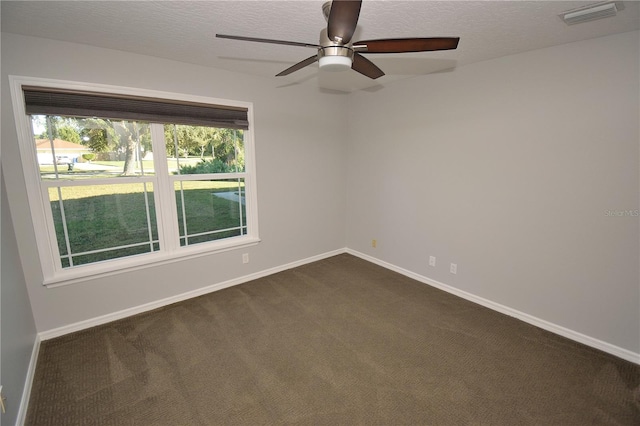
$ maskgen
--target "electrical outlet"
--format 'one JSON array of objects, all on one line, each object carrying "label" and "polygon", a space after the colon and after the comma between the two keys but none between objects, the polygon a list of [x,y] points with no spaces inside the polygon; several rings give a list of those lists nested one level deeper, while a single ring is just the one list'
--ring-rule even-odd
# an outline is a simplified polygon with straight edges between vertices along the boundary
[{"label": "electrical outlet", "polygon": [[375,239],[373,239],[371,244],[373,248],[376,248],[377,246],[377,240]]},{"label": "electrical outlet", "polygon": [[450,266],[450,273],[453,274],[457,274],[457,264],[453,263],[451,263]]},{"label": "electrical outlet", "polygon": [[244,253],[243,255],[242,253],[242,260],[243,264],[245,264],[249,263],[249,255],[248,253]]},{"label": "electrical outlet", "polygon": [[436,257],[434,256],[429,256],[429,266],[434,267],[436,266]]}]

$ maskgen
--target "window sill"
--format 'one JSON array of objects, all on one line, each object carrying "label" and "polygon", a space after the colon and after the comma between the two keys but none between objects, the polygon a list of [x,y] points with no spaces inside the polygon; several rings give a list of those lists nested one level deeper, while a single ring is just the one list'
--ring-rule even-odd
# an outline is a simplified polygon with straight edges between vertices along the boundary
[{"label": "window sill", "polygon": [[244,237],[232,241],[224,240],[212,247],[203,249],[200,244],[169,254],[164,253],[136,256],[119,260],[107,261],[96,264],[78,267],[60,272],[55,277],[45,278],[43,285],[49,288],[64,286],[134,271],[182,261],[252,246],[257,245],[261,240],[256,237]]}]

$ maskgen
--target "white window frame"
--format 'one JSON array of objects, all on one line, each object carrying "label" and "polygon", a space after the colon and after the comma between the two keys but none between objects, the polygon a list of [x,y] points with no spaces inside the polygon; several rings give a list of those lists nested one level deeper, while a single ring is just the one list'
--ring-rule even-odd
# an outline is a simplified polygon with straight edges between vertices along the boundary
[{"label": "white window frame", "polygon": [[[127,87],[59,80],[17,76],[9,76],[11,96],[27,193],[43,275],[43,284],[50,287],[65,285],[133,270],[250,246],[259,243],[254,136],[253,103]],[[182,246],[175,239],[178,233],[177,210],[174,196],[167,197],[171,202],[156,205],[158,233],[161,243],[160,251],[66,268],[61,267],[52,213],[46,186],[41,180],[30,116],[26,114],[22,86],[34,86],[138,96],[246,108],[250,128],[244,131],[245,172],[233,175],[244,179],[247,234],[204,243]],[[166,167],[158,167],[153,181],[154,190],[174,193],[173,180],[184,178],[188,179],[189,174],[179,177],[169,175]],[[152,136],[157,140],[164,140],[163,124],[151,124]],[[165,143],[155,143],[153,153],[166,158]],[[124,183],[129,179],[124,177],[107,182],[113,184]],[[213,179],[227,178],[227,174],[218,174]]]}]

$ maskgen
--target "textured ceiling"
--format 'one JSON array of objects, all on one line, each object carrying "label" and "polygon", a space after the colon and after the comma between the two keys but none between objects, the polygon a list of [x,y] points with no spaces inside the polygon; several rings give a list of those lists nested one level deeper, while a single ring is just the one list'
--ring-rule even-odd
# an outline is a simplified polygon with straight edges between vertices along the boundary
[{"label": "textured ceiling", "polygon": [[[289,46],[216,39],[216,33],[317,43],[320,30],[327,25],[321,11],[322,1],[309,0],[285,1],[3,1],[1,5],[1,31],[92,45],[273,78],[275,74],[314,53],[313,49]],[[366,55],[388,75],[376,80],[371,80],[353,71],[334,73],[319,71],[317,64],[285,77],[277,77],[284,84],[312,84],[321,88],[348,92],[363,89],[373,90],[394,80],[446,70],[459,66],[521,52],[612,34],[636,30],[640,27],[640,2],[626,1],[618,16],[571,26],[564,24],[557,15],[561,12],[595,2],[581,1],[384,1],[364,0],[354,40],[363,39],[442,36],[457,36],[461,38],[458,49],[453,51],[384,55]]]}]

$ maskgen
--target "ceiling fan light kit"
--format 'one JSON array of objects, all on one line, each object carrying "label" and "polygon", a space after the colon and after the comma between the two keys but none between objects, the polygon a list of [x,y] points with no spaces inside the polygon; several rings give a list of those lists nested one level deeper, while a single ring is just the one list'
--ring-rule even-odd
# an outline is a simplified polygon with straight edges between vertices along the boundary
[{"label": "ceiling fan light kit", "polygon": [[562,20],[568,25],[572,25],[604,18],[609,17],[616,16],[618,11],[624,9],[623,1],[607,1],[588,5],[577,8],[564,12],[559,15]]},{"label": "ceiling fan light kit", "polygon": [[344,71],[352,68],[354,54],[353,50],[342,46],[330,46],[318,49],[318,60],[320,68],[326,71]]},{"label": "ceiling fan light kit", "polygon": [[351,69],[352,65],[352,59],[348,57],[344,56],[324,56],[319,59],[319,67],[326,71],[337,72],[346,70]]},{"label": "ceiling fan light kit", "polygon": [[374,53],[397,53],[420,52],[456,49],[459,41],[459,37],[413,38],[384,39],[361,41],[350,43],[356,28],[361,8],[362,0],[334,0],[323,4],[322,10],[327,22],[327,28],[320,31],[320,41],[318,45],[306,43],[219,34],[215,37],[237,40],[287,45],[317,49],[317,54],[297,63],[276,75],[279,76],[287,75],[318,61],[320,69],[328,71],[342,71],[350,68],[363,75],[372,79],[376,79],[384,75],[384,72],[361,54]]}]

